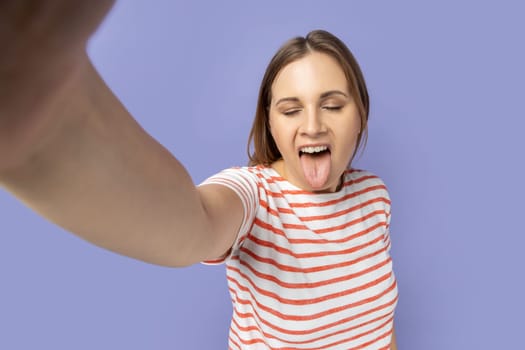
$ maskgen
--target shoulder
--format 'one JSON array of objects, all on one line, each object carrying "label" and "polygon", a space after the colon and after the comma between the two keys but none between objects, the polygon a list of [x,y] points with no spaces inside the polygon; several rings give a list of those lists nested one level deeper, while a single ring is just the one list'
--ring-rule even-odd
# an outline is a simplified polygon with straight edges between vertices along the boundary
[{"label": "shoulder", "polygon": [[378,197],[382,198],[386,205],[390,205],[390,198],[389,194],[388,189],[383,180],[377,175],[367,170],[358,169],[350,168],[345,171],[345,186],[351,187],[353,191],[355,191],[367,197]]},{"label": "shoulder", "polygon": [[251,167],[246,166],[242,167],[231,167],[223,170],[209,177],[202,182],[199,186],[216,183],[221,183],[225,181],[231,182],[252,183],[257,183],[259,178],[258,173],[257,167]]},{"label": "shoulder", "polygon": [[367,185],[380,186],[384,187],[385,190],[387,190],[386,186],[383,180],[377,175],[367,170],[352,168],[350,168],[345,171],[345,181],[350,181],[353,183],[363,183]]}]

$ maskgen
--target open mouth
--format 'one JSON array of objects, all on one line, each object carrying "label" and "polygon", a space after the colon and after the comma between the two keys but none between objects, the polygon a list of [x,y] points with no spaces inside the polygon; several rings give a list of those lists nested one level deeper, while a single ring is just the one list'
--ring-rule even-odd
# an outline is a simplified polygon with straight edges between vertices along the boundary
[{"label": "open mouth", "polygon": [[330,153],[328,146],[324,145],[322,146],[308,146],[302,147],[299,151],[299,156],[307,155],[316,156],[322,155],[326,153]]}]

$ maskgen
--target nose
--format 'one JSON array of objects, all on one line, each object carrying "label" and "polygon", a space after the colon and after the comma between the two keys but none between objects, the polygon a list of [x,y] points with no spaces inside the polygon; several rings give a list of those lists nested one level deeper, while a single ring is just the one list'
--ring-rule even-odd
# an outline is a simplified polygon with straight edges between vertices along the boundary
[{"label": "nose", "polygon": [[319,109],[315,108],[313,108],[306,110],[302,123],[301,133],[305,136],[313,137],[317,137],[321,135],[326,132],[326,126],[325,126]]}]

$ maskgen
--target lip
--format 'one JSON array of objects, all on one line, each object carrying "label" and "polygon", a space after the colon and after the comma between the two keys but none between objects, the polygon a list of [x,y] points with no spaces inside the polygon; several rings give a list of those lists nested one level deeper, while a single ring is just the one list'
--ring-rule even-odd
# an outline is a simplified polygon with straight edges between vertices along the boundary
[{"label": "lip", "polygon": [[301,155],[300,154],[300,150],[305,147],[313,147],[326,146],[329,152],[331,153],[331,148],[330,144],[326,143],[310,143],[308,144],[304,144],[297,147],[297,154]]}]

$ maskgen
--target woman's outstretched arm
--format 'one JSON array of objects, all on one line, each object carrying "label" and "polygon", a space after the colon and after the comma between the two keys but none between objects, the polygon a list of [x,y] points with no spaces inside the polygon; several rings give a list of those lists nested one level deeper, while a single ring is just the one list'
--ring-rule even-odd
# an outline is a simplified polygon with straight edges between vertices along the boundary
[{"label": "woman's outstretched arm", "polygon": [[[243,212],[242,203],[232,191],[221,186],[205,186],[197,190],[185,169],[170,153],[139,126],[104,83],[89,61],[85,52],[85,42],[109,8],[107,1],[94,1],[100,8],[86,8],[83,14],[69,8],[66,0],[60,9],[59,1],[23,2],[37,8],[16,9],[13,0],[10,13],[3,8],[2,21],[12,21],[0,28],[0,45],[11,48],[10,53],[0,61],[0,185],[38,213],[69,231],[97,245],[119,253],[152,263],[170,266],[183,266],[224,254],[230,246],[241,223]],[[31,31],[31,25],[17,23],[25,16],[34,16],[32,22],[51,20],[43,25],[49,36],[23,34]],[[49,8],[42,8],[42,3],[50,3]],[[33,11],[48,11],[44,15]],[[78,28],[84,19],[84,27]],[[70,19],[73,14],[78,20]],[[57,45],[62,39],[63,46]]]}]

